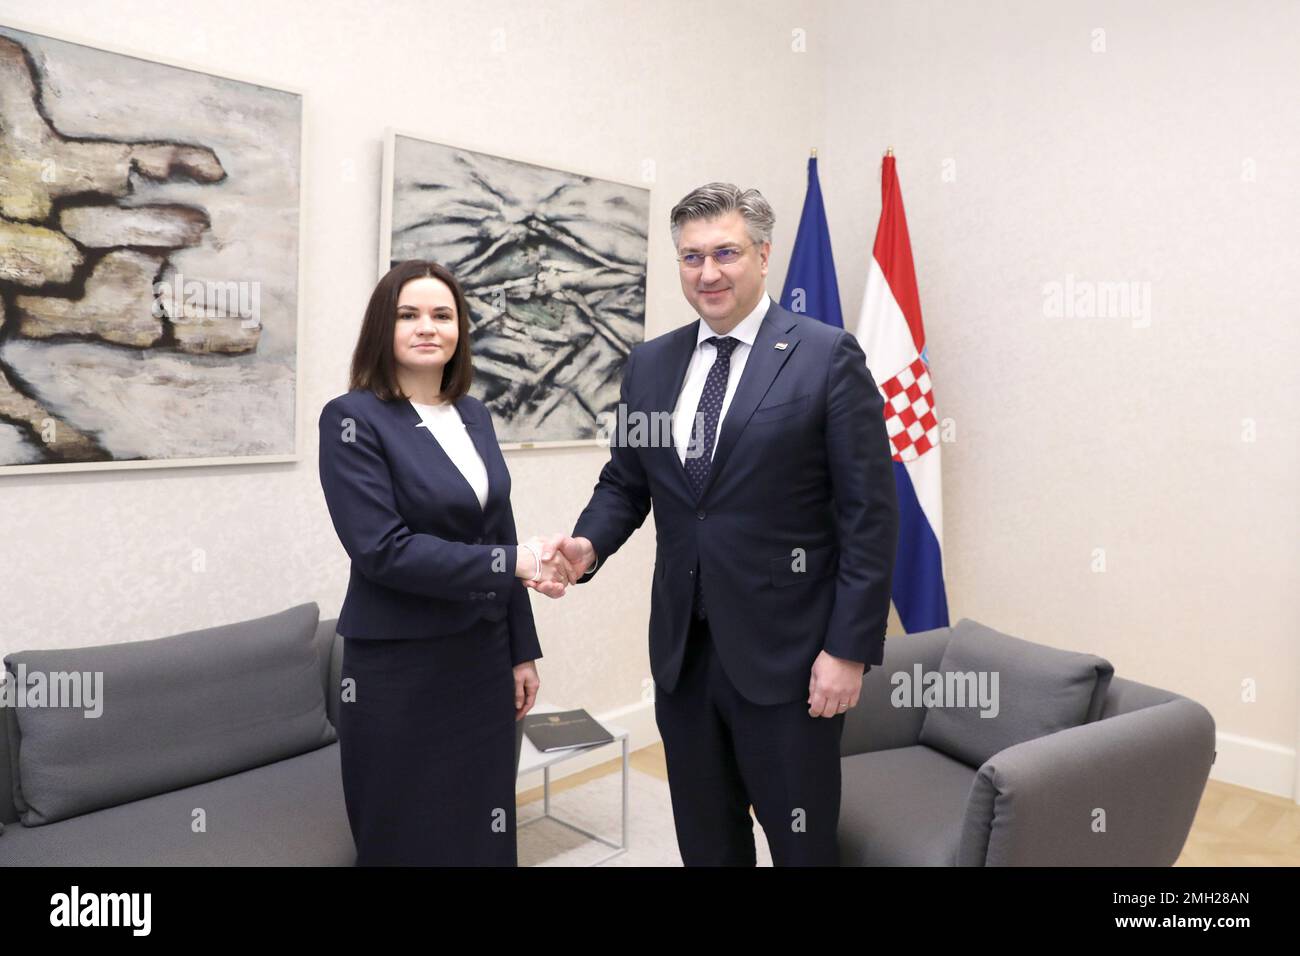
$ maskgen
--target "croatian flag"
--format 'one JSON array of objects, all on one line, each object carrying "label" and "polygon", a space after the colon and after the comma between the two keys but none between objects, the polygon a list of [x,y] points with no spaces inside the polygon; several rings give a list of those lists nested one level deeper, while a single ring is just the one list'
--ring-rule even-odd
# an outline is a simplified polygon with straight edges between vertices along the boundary
[{"label": "croatian flag", "polygon": [[884,413],[892,449],[900,524],[892,591],[893,601],[905,631],[913,633],[949,625],[942,562],[942,505],[939,430],[914,267],[893,152],[882,160],[882,208],[856,335],[885,402]]}]

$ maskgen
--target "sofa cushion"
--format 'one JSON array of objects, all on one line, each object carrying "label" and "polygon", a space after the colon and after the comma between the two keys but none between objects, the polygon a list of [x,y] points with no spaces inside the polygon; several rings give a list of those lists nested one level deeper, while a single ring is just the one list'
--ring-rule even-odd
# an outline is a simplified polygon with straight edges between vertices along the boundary
[{"label": "sofa cushion", "polygon": [[97,706],[22,706],[12,708],[10,752],[13,797],[22,824],[32,827],[204,782],[301,754],[337,740],[326,714],[319,661],[313,645],[320,610],[313,602],[265,617],[159,639],[71,649],[22,651],[4,657],[11,683],[24,671],[30,688],[40,675],[81,673],[87,686],[99,685]]},{"label": "sofa cushion", "polygon": [[956,864],[966,805],[977,773],[965,764],[923,746],[910,746],[844,757],[841,762],[842,794],[838,833],[841,866],[952,866]]},{"label": "sofa cushion", "polygon": [[[0,837],[0,868],[13,865],[90,866],[352,866],[356,856],[345,808],[337,743],[293,757],[212,781],[37,827],[10,825]],[[206,830],[195,825],[201,819]]]},{"label": "sofa cushion", "polygon": [[927,706],[918,741],[976,768],[998,752],[1016,744],[1098,719],[1114,669],[1109,662],[1094,655],[1057,649],[1012,637],[964,617],[954,627],[938,669],[947,684],[950,675],[968,674],[985,678],[988,691],[994,690],[996,681],[995,707],[986,709],[968,700],[965,707],[949,700],[946,706]]}]

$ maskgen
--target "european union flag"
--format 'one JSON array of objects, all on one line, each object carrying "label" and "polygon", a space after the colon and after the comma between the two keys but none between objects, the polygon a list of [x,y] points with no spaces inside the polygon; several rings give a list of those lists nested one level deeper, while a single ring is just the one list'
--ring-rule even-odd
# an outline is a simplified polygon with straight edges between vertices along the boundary
[{"label": "european union flag", "polygon": [[793,312],[806,314],[832,326],[843,328],[842,312],[827,223],[817,171],[817,160],[815,155],[808,160],[808,185],[800,222],[780,303],[785,308]]}]

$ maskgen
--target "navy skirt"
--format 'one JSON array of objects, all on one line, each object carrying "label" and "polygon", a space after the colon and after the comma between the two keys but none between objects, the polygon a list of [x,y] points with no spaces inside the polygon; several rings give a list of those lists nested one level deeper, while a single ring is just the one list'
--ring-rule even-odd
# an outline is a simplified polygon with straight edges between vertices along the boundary
[{"label": "navy skirt", "polygon": [[522,724],[514,719],[514,687],[507,624],[483,621],[463,632],[426,639],[344,639],[342,670],[344,696],[339,709],[338,733],[346,809],[357,850],[357,866],[517,866],[515,788]]}]

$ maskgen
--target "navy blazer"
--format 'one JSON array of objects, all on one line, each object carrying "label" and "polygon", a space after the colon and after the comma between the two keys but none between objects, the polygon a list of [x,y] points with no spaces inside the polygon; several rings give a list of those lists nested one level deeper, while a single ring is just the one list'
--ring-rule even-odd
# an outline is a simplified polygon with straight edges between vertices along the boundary
[{"label": "navy blazer", "polygon": [[[649,629],[650,658],[656,684],[670,694],[677,685],[689,632],[696,573],[702,575],[702,592],[712,638],[729,679],[748,700],[767,705],[807,697],[812,664],[820,651],[869,666],[882,663],[898,525],[892,453],[883,418],[883,400],[853,335],[770,303],[719,431],[708,481],[698,501],[671,439],[629,447],[612,435],[610,458],[572,534],[591,539],[599,561],[588,582],[642,522],[653,504],[657,539]],[[698,337],[698,321],[634,347],[625,366],[620,397],[632,426],[642,420],[646,436],[666,431],[654,425],[674,411]]]},{"label": "navy blazer", "polygon": [[488,410],[479,400],[465,395],[454,403],[488,471],[489,490],[484,508],[465,478],[423,423],[418,411],[407,400],[383,401],[368,390],[358,388],[326,403],[320,415],[319,474],[328,509],[339,538],[352,563],[350,579],[336,630],[345,637],[385,639],[426,638],[463,631],[481,620],[508,622],[513,665],[542,657],[526,587],[515,577],[517,536],[510,500],[511,481]]}]

